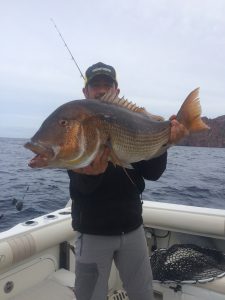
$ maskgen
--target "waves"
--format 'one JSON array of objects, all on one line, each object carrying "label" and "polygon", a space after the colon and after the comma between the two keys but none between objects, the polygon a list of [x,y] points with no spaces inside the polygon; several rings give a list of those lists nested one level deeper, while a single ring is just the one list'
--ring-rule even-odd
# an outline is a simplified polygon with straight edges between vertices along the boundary
[{"label": "waves", "polygon": [[[26,165],[33,154],[23,148],[25,140],[21,139],[10,139],[0,138],[0,150],[1,148],[0,162],[1,168],[0,173],[1,183],[0,206],[0,231],[5,230],[21,222],[37,217],[65,206],[69,198],[69,181],[67,172],[63,170],[31,169]],[[225,151],[221,148],[204,148],[182,147],[174,147],[169,149],[167,169],[159,180],[155,182],[146,181],[146,188],[143,194],[143,199],[187,205],[205,207],[225,209]],[[13,199],[24,202],[22,211],[17,211],[15,205],[12,204]]]}]

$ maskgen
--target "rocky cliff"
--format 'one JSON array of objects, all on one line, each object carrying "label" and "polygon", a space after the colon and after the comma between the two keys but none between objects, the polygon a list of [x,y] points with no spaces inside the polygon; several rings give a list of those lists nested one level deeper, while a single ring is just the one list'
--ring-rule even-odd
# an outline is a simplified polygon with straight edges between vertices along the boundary
[{"label": "rocky cliff", "polygon": [[212,119],[205,117],[202,118],[205,123],[210,127],[210,131],[205,131],[200,133],[196,133],[184,138],[179,144],[180,145],[185,146],[189,146],[210,147],[225,147],[225,115]]}]

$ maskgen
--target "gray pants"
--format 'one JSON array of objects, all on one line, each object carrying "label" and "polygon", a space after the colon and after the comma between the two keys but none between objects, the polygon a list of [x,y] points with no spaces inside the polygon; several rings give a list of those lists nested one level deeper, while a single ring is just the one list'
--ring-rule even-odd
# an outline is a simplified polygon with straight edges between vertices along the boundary
[{"label": "gray pants", "polygon": [[146,241],[143,228],[142,226],[137,229],[127,234],[116,236],[104,236],[84,234],[78,233],[75,244],[76,266],[75,272],[76,276],[75,285],[75,293],[77,300],[106,300],[107,298],[109,276],[113,259],[117,267],[125,289],[130,300],[153,300],[152,289],[152,276]]}]

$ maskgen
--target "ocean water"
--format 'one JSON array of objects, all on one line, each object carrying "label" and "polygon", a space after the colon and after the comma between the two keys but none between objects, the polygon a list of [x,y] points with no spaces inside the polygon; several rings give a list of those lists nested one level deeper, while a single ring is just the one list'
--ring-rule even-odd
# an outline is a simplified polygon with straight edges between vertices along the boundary
[{"label": "ocean water", "polygon": [[[63,170],[32,169],[27,166],[28,161],[32,158],[33,154],[22,146],[26,140],[22,139],[0,138],[0,231],[8,229],[16,224],[50,212],[65,206],[69,199],[69,182],[67,172]],[[168,162],[167,169],[158,181],[154,182],[146,181],[146,188],[143,194],[143,199],[164,202],[204,207],[225,209],[225,148],[178,147],[169,148],[168,155]],[[20,211],[16,208],[16,203],[23,203],[23,207]]]}]

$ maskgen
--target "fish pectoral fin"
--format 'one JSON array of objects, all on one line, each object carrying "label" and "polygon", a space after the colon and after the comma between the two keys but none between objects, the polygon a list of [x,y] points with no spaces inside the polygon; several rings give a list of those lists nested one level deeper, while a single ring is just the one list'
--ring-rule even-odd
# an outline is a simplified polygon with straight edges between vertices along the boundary
[{"label": "fish pectoral fin", "polygon": [[134,181],[131,178],[128,173],[126,169],[133,169],[133,166],[130,164],[126,164],[120,161],[118,161],[118,158],[115,153],[112,155],[110,155],[110,159],[111,161],[114,165],[115,168],[118,165],[122,167],[124,172],[125,172],[126,175],[129,179],[133,185],[135,185]]},{"label": "fish pectoral fin", "polygon": [[117,165],[122,167],[125,168],[129,169],[133,169],[133,166],[130,164],[121,160],[117,155],[113,149],[110,139],[109,138],[106,144],[106,145],[110,150],[109,160],[110,160],[116,168]]},{"label": "fish pectoral fin", "polygon": [[122,167],[128,169],[134,169],[132,165],[127,163],[124,163],[123,161]]},{"label": "fish pectoral fin", "polygon": [[117,156],[113,150],[111,150],[109,158],[111,162],[112,162],[115,167],[117,166],[117,165],[127,169],[133,169],[133,166],[131,164],[121,161]]},{"label": "fish pectoral fin", "polygon": [[119,160],[119,159],[113,150],[111,150],[110,157],[111,162],[113,163],[115,167],[118,165],[122,167],[126,175],[129,179],[134,186],[135,184],[134,182],[131,178],[126,169],[133,169],[133,166],[130,164],[125,163]]},{"label": "fish pectoral fin", "polygon": [[122,166],[122,163],[113,150],[110,144],[109,148],[111,149],[109,157],[110,160],[116,168],[117,165]]},{"label": "fish pectoral fin", "polygon": [[132,165],[121,160],[119,158],[113,149],[110,142],[109,143],[108,141],[107,146],[110,150],[109,160],[110,160],[116,168],[117,165],[122,167],[125,168],[129,169],[133,169],[133,166]]}]

